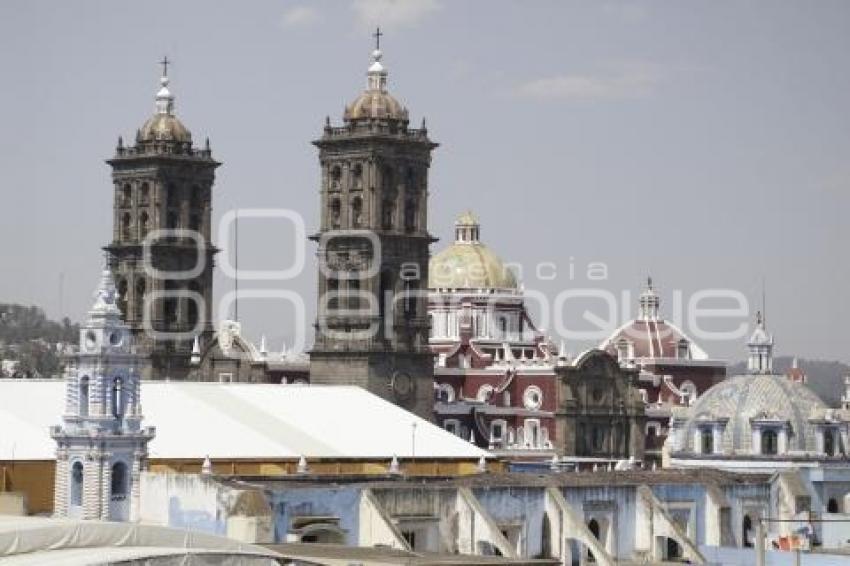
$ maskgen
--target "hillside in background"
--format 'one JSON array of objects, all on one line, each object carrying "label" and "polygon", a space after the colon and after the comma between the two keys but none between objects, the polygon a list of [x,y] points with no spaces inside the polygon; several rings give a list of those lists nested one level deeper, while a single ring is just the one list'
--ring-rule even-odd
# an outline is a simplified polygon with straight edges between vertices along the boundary
[{"label": "hillside in background", "polygon": [[[798,365],[808,377],[807,385],[829,406],[836,407],[840,405],[841,397],[845,392],[844,377],[850,375],[850,365],[835,361],[809,360],[798,358]],[[774,358],[774,372],[780,374],[785,374],[792,365],[793,357],[786,356]],[[726,375],[731,376],[746,373],[746,362],[740,362],[728,367]]]},{"label": "hillside in background", "polygon": [[69,344],[76,344],[79,338],[79,325],[66,318],[60,322],[48,319],[44,311],[40,307],[0,303],[0,359],[18,362],[14,370],[8,372],[10,376],[21,377],[56,377],[61,367],[61,355]]}]

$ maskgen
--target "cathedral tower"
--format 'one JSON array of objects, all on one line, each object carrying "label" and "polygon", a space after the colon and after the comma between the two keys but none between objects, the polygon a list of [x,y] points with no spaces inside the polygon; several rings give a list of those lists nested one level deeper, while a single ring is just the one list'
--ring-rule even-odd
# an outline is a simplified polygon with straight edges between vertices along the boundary
[{"label": "cathedral tower", "polygon": [[319,243],[318,308],[315,345],[311,353],[311,383],[356,384],[429,420],[433,411],[433,359],[428,346],[427,290],[430,236],[427,222],[428,176],[432,150],[439,145],[431,141],[423,124],[420,129],[409,128],[408,111],[387,91],[387,76],[378,42],[367,75],[367,89],[345,109],[342,127],[332,127],[328,118],[322,137],[313,143],[318,147],[321,170],[321,212],[320,233],[311,238]]},{"label": "cathedral tower", "polygon": [[95,295],[95,302],[80,330],[79,354],[75,364],[69,364],[66,376],[65,408],[62,425],[52,427],[51,434],[57,444],[54,503],[55,516],[121,521],[130,520],[132,511],[138,503],[139,474],[145,466],[148,443],[154,435],[154,428],[141,428],[140,380],[138,370],[143,357],[135,353],[129,327],[122,321],[117,302],[117,292],[111,272],[106,267]]},{"label": "cathedral tower", "polygon": [[214,248],[211,241],[211,195],[215,172],[220,163],[212,159],[208,139],[204,149],[194,148],[190,132],[174,114],[174,98],[170,91],[165,58],[154,115],[137,131],[135,145],[125,147],[120,137],[115,156],[109,160],[114,184],[114,217],[112,241],[105,249],[111,254],[118,292],[118,303],[125,321],[129,324],[136,342],[150,354],[150,367],[145,369],[146,379],[183,379],[187,375],[194,337],[199,336],[202,348],[212,335],[212,284]]}]

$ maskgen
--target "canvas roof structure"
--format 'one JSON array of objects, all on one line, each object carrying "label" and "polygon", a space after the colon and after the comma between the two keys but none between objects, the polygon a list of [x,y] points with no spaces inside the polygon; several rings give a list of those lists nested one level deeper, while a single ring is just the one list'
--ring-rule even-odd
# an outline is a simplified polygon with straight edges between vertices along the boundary
[{"label": "canvas roof structure", "polygon": [[23,566],[49,564],[55,566],[79,566],[97,564],[154,564],[163,566],[197,564],[213,565],[238,563],[254,566],[270,566],[278,564],[281,555],[269,549],[236,541],[224,537],[159,526],[95,521],[81,521],[35,517],[17,517],[0,515],[0,561],[5,565]]},{"label": "canvas roof structure", "polygon": [[[355,386],[288,385],[150,381],[142,383],[143,426],[155,426],[157,434],[148,447],[151,459],[217,459],[285,459],[294,458],[357,459],[412,458],[466,460],[478,460],[481,456],[490,457],[489,453],[393,404]],[[55,456],[55,444],[49,434],[48,427],[61,424],[66,385],[63,380],[0,379],[0,460],[52,460]]]}]

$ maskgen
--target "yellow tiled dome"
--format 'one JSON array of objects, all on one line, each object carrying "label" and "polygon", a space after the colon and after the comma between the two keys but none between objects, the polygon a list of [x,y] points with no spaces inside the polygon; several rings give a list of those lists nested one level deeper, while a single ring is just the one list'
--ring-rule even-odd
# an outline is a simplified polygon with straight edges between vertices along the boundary
[{"label": "yellow tiled dome", "polygon": [[456,222],[456,241],[450,246],[432,257],[429,266],[429,289],[483,289],[514,290],[518,289],[518,283],[515,275],[496,254],[479,241],[479,224],[473,213],[467,212],[460,216]]}]

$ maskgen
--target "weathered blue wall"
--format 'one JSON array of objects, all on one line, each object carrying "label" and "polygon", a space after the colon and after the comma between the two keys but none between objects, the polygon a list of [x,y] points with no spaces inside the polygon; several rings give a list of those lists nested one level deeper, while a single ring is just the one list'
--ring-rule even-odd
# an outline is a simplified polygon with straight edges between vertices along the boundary
[{"label": "weathered blue wall", "polygon": [[303,488],[275,491],[270,494],[270,502],[274,516],[275,542],[284,542],[293,517],[324,516],[339,518],[339,527],[346,532],[346,544],[356,546],[358,542],[359,522],[359,505],[361,490],[355,487],[346,488],[340,487],[325,487],[321,488]]},{"label": "weathered blue wall", "polygon": [[473,493],[487,513],[493,518],[496,523],[501,524],[521,522],[524,526],[525,546],[520,549],[520,554],[526,556],[537,556],[542,550],[542,529],[545,510],[545,492],[543,488],[506,487],[502,488],[484,488],[473,490]]}]

